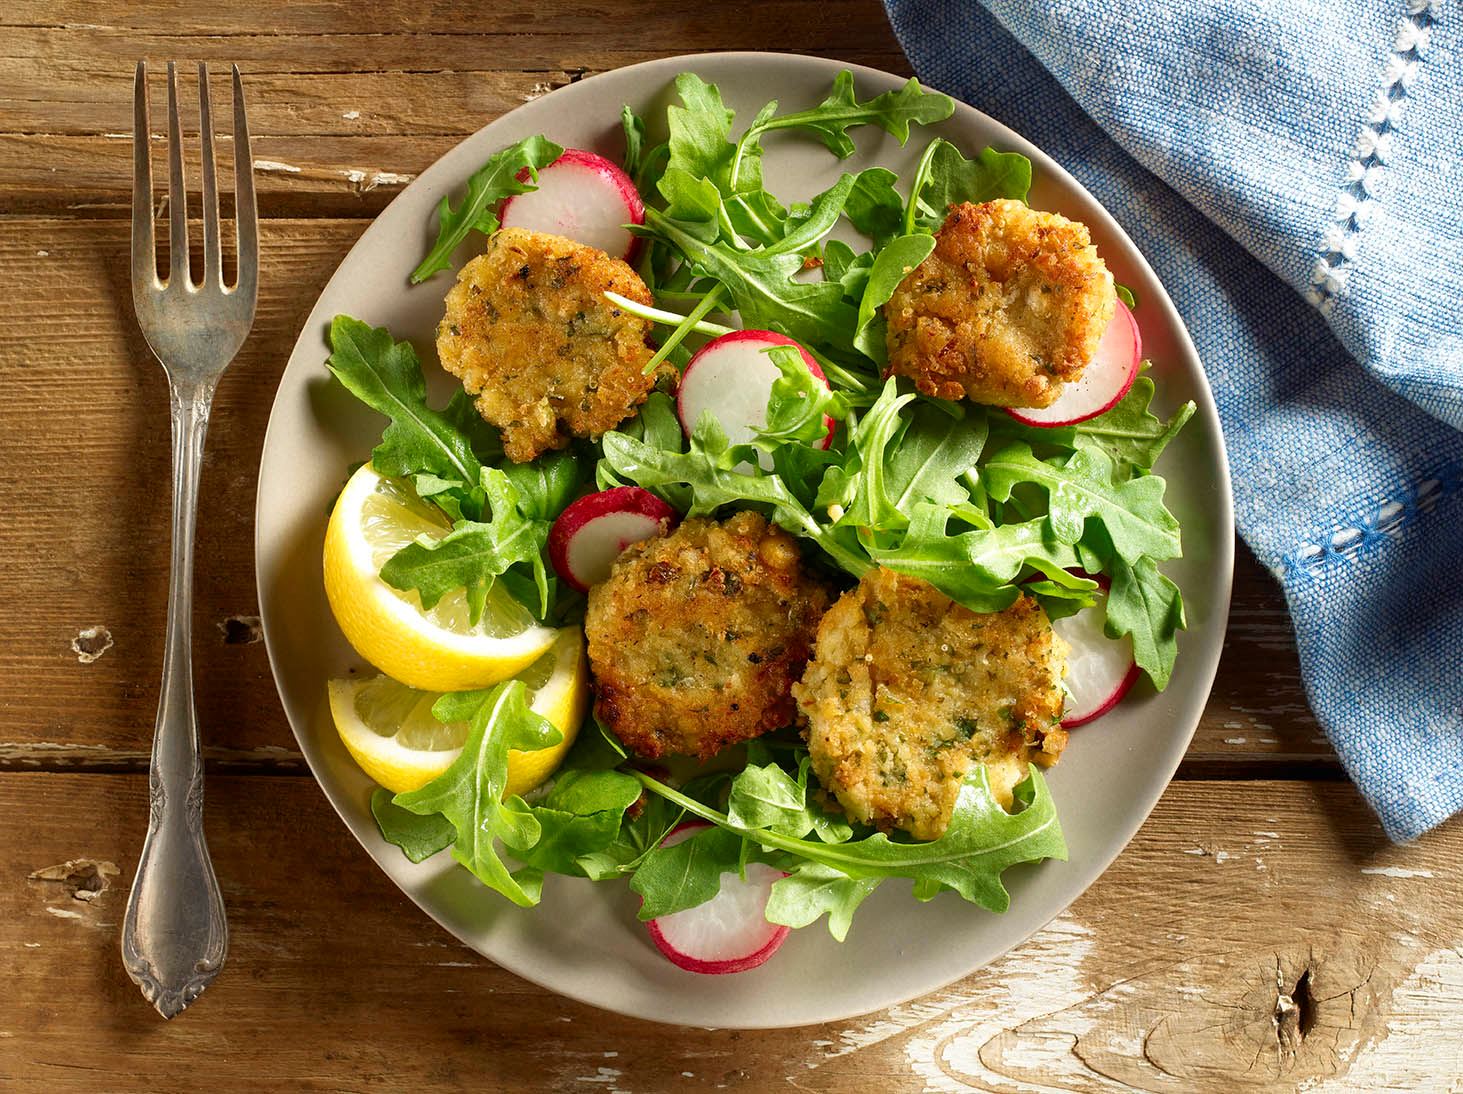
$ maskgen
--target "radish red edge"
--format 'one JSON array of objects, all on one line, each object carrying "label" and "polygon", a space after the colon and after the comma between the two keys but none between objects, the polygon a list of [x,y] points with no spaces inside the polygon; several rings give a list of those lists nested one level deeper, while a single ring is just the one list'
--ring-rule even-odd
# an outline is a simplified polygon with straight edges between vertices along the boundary
[{"label": "radish red edge", "polygon": [[[754,951],[733,958],[715,959],[699,958],[676,948],[663,931],[658,918],[646,922],[647,931],[658,950],[672,963],[683,970],[704,975],[725,975],[748,971],[765,963],[781,946],[791,931],[786,925],[767,924],[769,931],[767,940]],[[696,831],[710,826],[706,821],[693,820],[680,823],[662,842],[661,846],[667,846],[686,838]],[[694,914],[697,909],[692,907],[674,915]],[[734,877],[722,884],[742,884]]]},{"label": "radish red edge", "polygon": [[1117,706],[1137,681],[1141,671],[1137,664],[1132,663],[1121,681],[1104,703],[1092,711],[1070,719],[1064,718],[1060,723],[1063,729],[1071,730],[1088,724],[1103,716]]},{"label": "radish red edge", "polygon": [[[1100,697],[1094,700],[1089,694],[1074,713],[1061,719],[1061,727],[1070,730],[1090,723],[1113,709],[1127,694],[1138,678],[1139,669],[1133,657],[1131,637],[1112,639],[1105,634],[1106,598],[1110,589],[1110,581],[1106,576],[1075,569],[1068,572],[1097,582],[1102,592],[1102,597],[1097,604],[1079,614],[1055,621],[1052,627],[1069,646],[1069,675],[1072,662],[1071,654],[1084,652],[1102,658],[1095,666],[1089,664],[1088,672],[1097,677],[1098,687],[1092,689]],[[1074,692],[1070,695],[1075,704],[1083,697]],[[1092,686],[1084,682],[1080,689],[1085,690]],[[1088,614],[1099,611],[1100,617]]]},{"label": "radish red edge", "polygon": [[583,496],[566,507],[552,525],[547,544],[551,563],[561,579],[583,593],[605,579],[614,560],[629,545],[665,532],[679,522],[679,514],[658,496],[638,486],[621,486]]},{"label": "radish red edge", "polygon": [[1073,425],[1101,415],[1114,407],[1126,396],[1139,372],[1142,354],[1141,335],[1135,317],[1125,303],[1118,299],[1113,317],[1103,335],[1094,356],[1079,379],[1066,383],[1055,402],[1044,408],[1003,407],[1008,415],[1024,424],[1041,428],[1055,428]]},{"label": "radish red edge", "polygon": [[[633,265],[642,245],[640,238],[624,230],[624,224],[644,224],[645,210],[643,200],[633,182],[617,164],[596,153],[572,148],[566,150],[554,161],[538,171],[538,188],[523,194],[509,196],[502,201],[498,210],[499,223],[506,227],[520,227],[564,236],[586,245],[597,246],[600,241],[578,238],[572,229],[565,232],[561,216],[534,216],[529,211],[533,206],[563,200],[563,196],[546,192],[545,177],[558,168],[578,169],[589,172],[615,193],[625,215],[623,219],[608,211],[602,212],[591,226],[595,231],[608,232],[621,229],[628,238],[617,254],[607,248],[600,248]],[[531,179],[531,171],[525,166],[515,176],[520,183]],[[522,216],[510,212],[516,205]]]},{"label": "radish red edge", "polygon": [[[712,409],[732,444],[751,442],[757,427],[764,423],[767,401],[780,374],[769,360],[770,368],[753,373],[744,362],[720,373],[709,372],[706,366],[729,354],[748,349],[762,357],[767,347],[788,346],[797,349],[810,373],[825,387],[829,386],[827,377],[817,362],[800,343],[780,333],[761,329],[741,329],[714,338],[695,353],[684,369],[676,393],[677,414],[685,434],[690,437],[704,410]],[[825,414],[826,434],[820,446],[825,451],[833,442],[837,421]],[[729,392],[726,385],[733,380],[740,381],[741,392]]]}]

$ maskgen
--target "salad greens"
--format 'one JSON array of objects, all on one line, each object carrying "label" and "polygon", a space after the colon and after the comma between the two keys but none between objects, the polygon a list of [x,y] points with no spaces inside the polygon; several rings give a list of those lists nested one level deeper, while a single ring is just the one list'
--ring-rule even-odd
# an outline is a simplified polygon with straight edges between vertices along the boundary
[{"label": "salad greens", "polygon": [[[1032,428],[996,409],[919,397],[900,381],[880,378],[885,342],[881,310],[909,269],[925,260],[949,203],[1027,196],[1032,166],[1023,156],[983,149],[971,158],[940,137],[928,142],[903,195],[896,174],[880,166],[846,174],[810,200],[785,203],[765,187],[762,140],[782,131],[814,138],[841,160],[854,152],[851,129],[874,125],[904,144],[914,128],[949,117],[952,101],[913,82],[860,103],[847,71],[818,106],[786,113],[769,102],[739,135],[717,88],[686,72],[677,78],[662,143],[628,106],[622,113],[625,168],[647,202],[639,271],[657,300],[654,308],[615,296],[615,305],[666,327],[658,357],[684,364],[687,340],[730,329],[709,316],[734,311],[743,325],[787,333],[814,354],[831,382],[818,382],[791,346],[768,350],[778,370],[763,427],[750,442],[734,444],[710,411],[685,436],[669,395],[654,391],[635,415],[599,441],[522,464],[505,464],[499,440],[460,390],[441,410],[431,407],[415,351],[383,330],[341,315],[332,323],[330,369],[352,394],[390,420],[371,458],[378,472],[406,481],[452,525],[444,537],[406,545],[381,570],[383,581],[418,594],[426,608],[460,588],[476,620],[496,582],[540,616],[573,623],[582,603],[560,595],[544,556],[549,526],[584,491],[636,483],[691,517],[753,507],[806,543],[817,562],[849,582],[878,564],[927,581],[973,611],[999,611],[1029,591],[1055,619],[1087,607],[1106,574],[1108,634],[1131,635],[1137,662],[1157,689],[1168,684],[1185,615],[1179,591],[1157,566],[1180,555],[1180,532],[1152,466],[1195,409],[1188,403],[1166,420],[1152,413],[1153,379],[1143,374],[1112,410],[1071,427]],[[384,837],[417,862],[445,848],[486,885],[522,906],[538,902],[545,873],[629,881],[648,919],[698,905],[717,894],[723,877],[756,860],[782,870],[766,912],[772,922],[801,927],[826,916],[831,934],[842,940],[858,907],[886,879],[907,879],[921,901],[946,891],[997,912],[1010,903],[1000,875],[1009,865],[1067,855],[1052,799],[1036,767],[1017,789],[1014,812],[998,805],[980,764],[964,780],[946,833],[927,843],[853,826],[826,809],[805,747],[778,735],[745,746],[745,761],[681,781],[638,764],[597,720],[585,726],[546,792],[504,800],[509,752],[555,744],[560,734],[530,709],[520,680],[487,689],[441,696],[432,711],[441,722],[468,724],[463,751],[441,777],[411,793],[375,792],[371,806]],[[540,135],[506,148],[473,174],[457,207],[442,199],[437,242],[410,277],[415,283],[445,268],[470,231],[494,232],[498,200],[526,190],[562,149]],[[663,838],[688,817],[707,826],[672,847]],[[846,227],[864,238],[858,248],[833,234]]]},{"label": "salad greens", "polygon": [[[418,283],[447,268],[457,247],[475,230],[489,236],[499,227],[497,212],[501,199],[534,189],[538,170],[553,162],[562,154],[563,148],[541,136],[532,136],[502,150],[494,155],[469,178],[467,192],[457,208],[453,209],[448,196],[443,197],[438,208],[438,237],[432,248],[412,273],[410,281]],[[526,171],[527,179],[518,177]]]}]

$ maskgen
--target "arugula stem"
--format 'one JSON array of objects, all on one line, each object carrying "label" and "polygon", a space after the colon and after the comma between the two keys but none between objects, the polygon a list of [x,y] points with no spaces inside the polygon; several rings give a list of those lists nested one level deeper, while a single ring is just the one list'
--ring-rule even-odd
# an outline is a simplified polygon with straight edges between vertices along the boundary
[{"label": "arugula stem", "polygon": [[722,231],[728,240],[737,250],[748,251],[752,249],[737,233],[726,210],[724,202],[718,206],[717,219]]},{"label": "arugula stem", "polygon": [[[639,303],[612,291],[604,291],[604,297],[621,309],[631,314],[656,323],[680,326],[689,316],[656,308]],[[691,329],[698,333],[715,336],[731,333],[733,328],[698,318]]]},{"label": "arugula stem", "polygon": [[[764,237],[770,237],[774,234],[771,228],[748,204],[742,197],[738,196],[731,199],[735,201]],[[727,223],[729,223],[729,214],[727,214]]]},{"label": "arugula stem", "polygon": [[679,322],[675,328],[666,338],[643,369],[643,374],[651,375],[659,365],[697,326],[719,301],[725,287],[720,283],[716,283],[706,294],[695,308]]},{"label": "arugula stem", "polygon": [[767,132],[780,129],[794,128],[813,122],[823,123],[831,120],[836,123],[846,121],[850,124],[860,124],[870,119],[869,109],[854,104],[843,108],[837,108],[826,105],[773,117],[752,126],[738,140],[729,172],[729,188],[734,192],[738,181],[740,164],[743,158],[744,148]]},{"label": "arugula stem", "polygon": [[839,386],[864,394],[871,394],[874,390],[874,385],[866,378],[834,361],[812,346],[803,346],[819,364],[828,379]]},{"label": "arugula stem", "polygon": [[700,818],[766,847],[772,847],[800,857],[835,868],[854,878],[896,873],[900,869],[954,861],[969,861],[1001,851],[1008,845],[1000,844],[974,852],[956,852],[930,853],[930,848],[939,846],[940,840],[907,844],[887,842],[885,846],[896,849],[907,846],[911,852],[905,857],[892,857],[873,863],[856,853],[849,853],[860,844],[831,844],[785,836],[766,828],[747,828],[732,823],[727,815],[709,807],[640,771],[631,769],[630,773],[647,789]]},{"label": "arugula stem", "polygon": [[942,138],[935,138],[926,147],[917,166],[913,179],[904,215],[903,232],[907,236],[914,231],[920,193],[928,182],[934,155],[938,147],[945,142]]}]

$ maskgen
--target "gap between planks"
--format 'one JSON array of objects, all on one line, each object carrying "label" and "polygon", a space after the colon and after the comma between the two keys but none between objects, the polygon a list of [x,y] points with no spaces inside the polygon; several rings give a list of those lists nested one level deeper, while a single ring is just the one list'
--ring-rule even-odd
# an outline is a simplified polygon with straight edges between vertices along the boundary
[{"label": "gap between planks", "polygon": [[[55,743],[0,743],[0,773],[91,774],[147,774],[150,756],[146,749],[125,749],[102,746]],[[1345,781],[1346,774],[1335,759],[1249,756],[1235,761],[1207,756],[1181,762],[1173,780],[1216,782],[1270,780],[1326,782]],[[263,746],[250,749],[204,748],[205,769],[212,775],[308,776],[312,774],[301,751],[279,746]]]},{"label": "gap between planks", "polygon": [[[1463,952],[1456,941],[1463,896],[1451,864],[1463,849],[1463,830],[1451,824],[1406,847],[1389,845],[1351,786],[1284,783],[1176,784],[1104,876],[1049,926],[987,967],[939,992],[865,1017],[796,1029],[748,1033],[657,1026],[602,1013],[531,987],[464,948],[418,913],[362,855],[321,795],[298,780],[221,780],[208,790],[209,842],[232,918],[230,966],[185,1021],[161,1026],[126,983],[116,957],[116,931],[142,835],[147,790],[141,778],[18,777],[0,775],[0,813],[18,818],[18,839],[0,842],[0,953],[17,974],[0,1010],[0,1084],[58,1079],[57,1067],[79,1060],[156,1088],[219,1085],[244,1072],[263,1086],[364,1088],[385,1074],[411,1075],[419,1089],[446,1089],[469,1073],[490,1089],[557,1090],[593,1084],[630,1090],[707,1088],[924,1091],[1263,1091],[1442,1090],[1463,1071]],[[253,1036],[228,1040],[242,1017]]]}]

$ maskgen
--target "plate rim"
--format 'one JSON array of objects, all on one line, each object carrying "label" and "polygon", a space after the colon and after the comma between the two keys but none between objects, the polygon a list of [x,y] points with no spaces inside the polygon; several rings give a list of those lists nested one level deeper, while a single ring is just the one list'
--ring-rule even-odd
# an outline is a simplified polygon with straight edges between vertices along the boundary
[{"label": "plate rim", "polygon": [[[1018,132],[953,95],[956,116],[968,110],[1006,150],[1022,151],[1045,176],[1091,202],[1106,232],[1124,241],[1130,255],[1160,290],[1158,297],[1148,294],[1144,304],[1161,306],[1186,370],[1191,360],[1199,394],[1195,416],[1214,440],[1218,474],[1214,502],[1215,565],[1222,575],[1216,584],[1213,613],[1220,618],[1214,655],[1185,699],[1187,728],[1175,737],[1166,759],[1154,766],[1153,792],[1113,851],[1090,859],[1092,874],[1062,907],[1035,919],[1006,948],[970,966],[956,968],[948,977],[910,992],[898,991],[877,1005],[833,1009],[817,1017],[753,1023],[731,1021],[715,1027],[730,1029],[802,1028],[819,1023],[843,1021],[906,1003],[939,991],[997,961],[1024,944],[1063,914],[1105,874],[1115,860],[1127,849],[1170,786],[1194,736],[1212,691],[1228,630],[1228,613],[1232,596],[1235,541],[1232,478],[1227,446],[1207,373],[1187,327],[1162,282],[1140,249],[1109,210],[1058,162]],[[414,188],[427,184],[443,160],[522,107],[516,107],[464,136],[430,163],[379,212],[344,254],[314,300],[280,374],[260,450],[254,517],[255,581],[263,637],[276,694],[314,782],[368,858],[402,894],[443,929],[490,962],[546,991],[608,1012],[673,1026],[705,1026],[702,1022],[614,1006],[595,995],[539,979],[531,965],[489,954],[441,917],[379,861],[358,832],[339,795],[328,787],[316,770],[312,744],[287,703],[270,622],[272,598],[265,596],[266,582],[260,529],[264,505],[263,475],[275,429],[285,373],[312,332],[311,319],[322,297],[328,294],[356,251],[369,243],[386,212]],[[631,74],[663,70],[670,77],[713,58],[718,62],[775,63],[815,69],[830,77],[847,69],[857,80],[904,84],[909,78],[877,68],[820,56],[769,51],[710,51],[652,59],[612,69],[557,89],[533,101],[537,104],[569,90]]]}]

